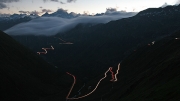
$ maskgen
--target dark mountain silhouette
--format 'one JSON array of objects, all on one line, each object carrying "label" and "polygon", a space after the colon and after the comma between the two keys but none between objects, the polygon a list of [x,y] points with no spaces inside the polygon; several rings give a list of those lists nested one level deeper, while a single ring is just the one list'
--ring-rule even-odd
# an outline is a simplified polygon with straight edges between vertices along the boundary
[{"label": "dark mountain silhouette", "polygon": [[[76,76],[77,82],[70,97],[77,95],[77,91],[82,87],[80,96],[86,94],[92,90],[100,79],[104,76],[104,72],[112,65],[114,72],[117,68],[117,64],[121,61],[121,68],[117,77],[118,81],[114,83],[110,82],[111,74],[108,72],[108,77],[101,82],[97,90],[91,95],[77,101],[155,101],[178,101],[180,94],[180,82],[179,78],[180,74],[179,72],[180,60],[179,56],[180,54],[180,33],[179,29],[180,23],[180,12],[179,14],[180,6],[169,6],[164,8],[150,9],[141,12],[133,17],[110,22],[106,24],[100,24],[92,26],[89,24],[84,25],[80,24],[73,29],[65,33],[50,37],[40,36],[12,36],[17,40],[34,51],[33,52],[21,45],[3,32],[0,33],[0,55],[1,59],[0,66],[1,91],[3,94],[0,98],[5,101],[9,100],[40,101],[57,101],[64,100],[73,82],[72,77],[64,73],[67,71]],[[48,54],[40,56],[45,60],[43,60],[34,52],[42,51],[41,47],[49,47],[52,45],[56,49],[52,51],[48,51]],[[59,43],[71,42],[71,45],[59,44]],[[152,45],[152,41],[156,41],[154,45]],[[88,90],[89,86],[93,88]],[[64,42],[58,38],[65,40]],[[164,13],[159,14],[159,11]],[[85,83],[85,87],[83,87],[84,83]]]},{"label": "dark mountain silhouette", "polygon": [[[103,80],[99,86],[99,88],[91,95],[85,98],[81,99],[78,100],[81,101],[176,101],[180,99],[180,72],[179,74],[180,68],[179,69],[180,63],[179,64],[180,59],[180,31],[178,31],[171,36],[163,38],[162,40],[157,41],[154,45],[148,46],[146,45],[139,48],[121,62],[121,68],[118,75],[117,74],[118,81],[113,83],[114,82],[110,82],[111,78],[111,74],[109,73],[107,78]],[[86,86],[84,90],[81,91],[82,95],[86,94],[88,86],[93,86],[92,88],[96,85],[97,81],[103,77],[103,73],[102,75],[89,82]],[[115,65],[114,67],[115,71],[117,68],[117,64],[115,68]],[[174,38],[179,38],[178,40]],[[76,94],[72,94],[72,96],[74,95]]]},{"label": "dark mountain silhouette", "polygon": [[139,47],[157,40],[170,35],[176,30],[180,29],[180,5],[178,6],[168,6],[164,8],[151,8],[143,11],[139,13],[135,16],[128,18],[121,19],[116,21],[112,21],[106,24],[100,24],[91,26],[90,24],[85,24],[87,25],[80,24],[68,32],[62,33],[57,34],[55,37],[59,37],[67,41],[74,43],[73,45],[62,45],[58,44],[63,42],[52,36],[50,37],[40,36],[11,36],[23,44],[31,49],[35,52],[40,51],[42,47],[50,47],[52,44],[55,48],[55,50],[49,54],[43,56],[43,58],[50,62],[59,67],[67,67],[65,68],[61,68],[65,71],[69,71],[78,75],[80,70],[83,71],[80,76],[87,76],[92,78],[102,72],[102,70],[106,70],[110,66],[120,61],[131,53]]},{"label": "dark mountain silhouette", "polygon": [[66,75],[53,66],[49,64],[46,62],[33,52],[21,45],[19,43],[9,36],[1,31],[0,32],[0,94],[1,92],[0,99],[2,101],[10,101],[14,100],[25,101],[36,101],[34,100],[41,101],[45,101],[45,100],[49,101],[54,98],[54,95],[58,96],[57,100],[60,99],[65,99],[69,85],[71,85],[71,78]]},{"label": "dark mountain silhouette", "polygon": [[[170,36],[158,41],[153,45],[150,46],[146,45],[139,48],[134,52],[126,58],[122,60],[121,64],[121,68],[118,75],[117,74],[118,81],[114,83],[110,82],[111,76],[108,72],[107,78],[103,80],[96,91],[91,95],[77,101],[97,101],[101,100],[114,101],[139,101],[143,100],[148,101],[154,101],[158,100],[169,101],[176,101],[179,99],[180,91],[179,83],[180,84],[179,76],[180,76],[179,70],[180,62],[179,64],[180,46],[180,31],[175,33]],[[2,59],[1,62],[1,91],[3,95],[1,99],[6,101],[9,100],[23,100],[30,101],[34,100],[39,101],[55,101],[64,100],[66,95],[68,92],[70,87],[73,80],[72,78],[64,75],[63,77],[61,72],[59,77],[63,78],[61,82],[57,83],[59,81],[56,74],[53,70],[53,66],[49,65],[37,56],[32,52],[20,45],[10,37],[5,34],[6,33],[1,32],[1,53],[0,55]],[[92,80],[87,82],[85,86],[81,91],[81,95],[87,94],[89,92],[88,87],[90,86],[94,87],[99,79],[100,79],[104,76],[103,73],[98,76]],[[78,79],[77,84],[74,89],[70,97],[75,95],[79,89],[83,84]],[[114,70],[118,69],[116,68],[118,63],[114,64]],[[56,85],[60,84],[61,86]]]}]

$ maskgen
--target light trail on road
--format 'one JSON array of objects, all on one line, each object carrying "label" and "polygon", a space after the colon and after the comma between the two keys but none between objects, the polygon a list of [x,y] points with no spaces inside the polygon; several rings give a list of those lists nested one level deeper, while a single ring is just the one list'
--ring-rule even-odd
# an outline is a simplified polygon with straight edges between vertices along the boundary
[{"label": "light trail on road", "polygon": [[46,51],[44,52],[37,52],[37,54],[40,54],[38,55],[43,54],[47,54],[47,50],[54,50],[54,48],[51,44],[51,48],[42,48],[42,50]]},{"label": "light trail on road", "polygon": [[73,77],[74,81],[71,87],[67,96],[66,95],[66,100],[75,100],[83,98],[88,96],[94,92],[97,88],[102,80],[106,78],[107,76],[107,72],[109,72],[110,71],[112,76],[112,80],[109,81],[113,81],[116,82],[117,80],[117,76],[119,72],[118,72],[120,69],[120,62],[118,65],[118,68],[115,75],[114,74],[112,70],[112,67],[108,67],[110,68],[104,73],[104,77],[99,80],[99,81],[93,90],[87,94],[83,96],[75,98],[73,97],[74,98],[69,98],[69,96],[71,93],[74,86],[76,82],[76,80],[75,76],[67,72],[66,73],[71,76]]},{"label": "light trail on road", "polygon": [[155,41],[153,41],[152,44],[153,46],[155,43]]},{"label": "light trail on road", "polygon": [[58,43],[61,44],[74,44],[70,42],[65,42],[67,43]]},{"label": "light trail on road", "polygon": [[56,37],[53,38],[56,38],[62,41],[64,43],[58,43],[61,44],[69,44],[69,45],[74,43],[68,42],[60,38]]},{"label": "light trail on road", "polygon": [[120,62],[118,65],[118,68],[115,75],[114,74],[115,77],[115,81],[114,79],[115,83],[117,80],[117,76],[119,72],[118,72],[120,69]]},{"label": "light trail on road", "polygon": [[58,37],[53,37],[59,39],[60,40],[65,43],[67,42],[62,39]]},{"label": "light trail on road", "polygon": [[104,74],[105,76],[99,80],[99,81],[94,89],[89,93],[83,96],[77,98],[69,98],[69,96],[73,88],[76,81],[75,77],[71,74],[69,72],[69,75],[73,76],[74,80],[74,83],[73,83],[71,88],[66,98],[67,99],[71,100],[75,100],[76,99],[76,100],[82,98],[83,98],[91,94],[96,90],[99,85],[101,81],[107,77],[107,72],[110,71],[111,66]]},{"label": "light trail on road", "polygon": [[67,72],[66,71],[67,74],[73,77],[74,81],[72,85],[68,94],[66,97],[67,100],[69,96],[76,82],[76,80],[75,76]]},{"label": "light trail on road", "polygon": [[112,70],[112,67],[110,67],[110,71],[112,76],[112,79],[109,81],[114,81],[114,76],[115,78],[114,73]]}]

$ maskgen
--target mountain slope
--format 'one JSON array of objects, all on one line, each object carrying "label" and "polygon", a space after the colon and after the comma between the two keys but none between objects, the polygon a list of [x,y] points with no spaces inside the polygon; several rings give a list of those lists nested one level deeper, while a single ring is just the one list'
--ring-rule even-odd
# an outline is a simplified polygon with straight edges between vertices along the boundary
[{"label": "mountain slope", "polygon": [[[106,24],[100,24],[92,26],[90,25],[86,25],[80,24],[73,29],[69,31],[64,33],[58,34],[54,37],[58,37],[66,41],[69,41],[75,43],[72,45],[59,45],[63,42],[57,38],[52,37],[32,36],[12,36],[17,40],[26,46],[35,51],[40,51],[42,47],[50,47],[51,44],[56,48],[53,52],[44,56],[46,60],[54,64],[59,67],[67,67],[65,68],[61,68],[65,71],[69,71],[74,73],[78,75],[81,69],[82,75],[90,77],[97,75],[103,71],[101,70],[105,70],[108,68],[102,68],[103,67],[108,67],[120,61],[127,56],[137,48],[141,46],[149,43],[155,40],[158,40],[164,37],[168,36],[180,28],[180,5],[178,6],[169,6],[164,8],[148,9],[141,12],[133,17],[121,19],[116,21],[112,21]],[[97,69],[95,68],[100,68],[102,69]]]},{"label": "mountain slope", "polygon": [[[176,101],[180,99],[180,65],[179,60],[180,62],[180,39],[176,40],[175,38],[180,38],[180,31],[172,35],[172,36],[164,38],[153,45],[149,46],[147,45],[139,48],[133,53],[122,61],[121,66],[121,68],[117,77],[118,81],[114,83],[113,83],[109,81],[111,76],[109,73],[109,77],[104,80],[100,85],[96,92],[88,97],[81,100],[84,101],[90,101],[94,100],[97,101],[101,100],[110,101]],[[95,80],[90,83],[86,85],[92,85],[97,81]],[[104,76],[103,75],[99,77],[99,78]]]},{"label": "mountain slope", "polygon": [[[65,88],[66,90],[66,86],[62,87],[64,84],[58,81],[62,79],[60,78],[63,74],[54,67],[50,65],[43,60],[33,52],[21,45],[17,42],[11,38],[11,37],[0,31],[0,82],[0,93],[1,91],[0,100],[3,101],[8,101],[17,100],[24,101],[41,100],[49,96],[61,93]],[[60,94],[62,95],[59,95],[59,98],[64,99],[64,95]],[[65,84],[68,84],[68,82],[66,83],[65,81]]]}]

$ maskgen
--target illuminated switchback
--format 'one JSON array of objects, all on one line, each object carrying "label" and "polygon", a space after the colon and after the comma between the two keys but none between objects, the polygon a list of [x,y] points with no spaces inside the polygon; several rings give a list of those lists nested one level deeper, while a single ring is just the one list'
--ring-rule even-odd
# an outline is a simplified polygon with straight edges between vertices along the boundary
[{"label": "illuminated switchback", "polygon": [[112,72],[112,67],[110,67],[110,71],[112,76],[112,79],[109,81],[114,81],[114,76],[115,78],[113,71]]},{"label": "illuminated switchback", "polygon": [[62,39],[57,37],[53,37],[56,38],[60,40],[65,43],[67,42]]},{"label": "illuminated switchback", "polygon": [[71,76],[73,77],[74,81],[67,96],[66,95],[66,100],[75,100],[83,98],[88,96],[94,92],[97,88],[102,80],[106,78],[107,77],[107,73],[110,71],[112,74],[112,81],[116,82],[117,80],[118,71],[120,70],[120,64],[119,62],[117,71],[115,75],[114,74],[112,70],[112,67],[108,67],[110,68],[104,73],[104,77],[100,79],[95,88],[89,93],[83,96],[75,98],[69,98],[69,94],[70,95],[73,88],[76,82],[76,80],[75,76],[67,72],[66,73]]},{"label": "illuminated switchback", "polygon": [[69,44],[69,45],[74,43],[68,42],[60,38],[56,37],[53,38],[56,38],[62,41],[64,43],[58,43],[61,44]]},{"label": "illuminated switchback", "polygon": [[54,48],[51,44],[51,48],[43,48],[41,49],[45,51],[43,52],[37,52],[37,54],[40,54],[38,55],[43,54],[47,54],[47,50],[54,50]]},{"label": "illuminated switchback", "polygon": [[117,80],[117,76],[119,72],[120,68],[120,62],[118,65],[118,68],[115,75],[114,74],[115,79],[114,82],[118,81]]}]

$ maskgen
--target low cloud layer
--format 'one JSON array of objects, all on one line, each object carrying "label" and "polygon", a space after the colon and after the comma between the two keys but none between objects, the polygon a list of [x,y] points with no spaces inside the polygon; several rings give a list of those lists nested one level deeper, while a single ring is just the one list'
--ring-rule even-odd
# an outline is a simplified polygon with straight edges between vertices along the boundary
[{"label": "low cloud layer", "polygon": [[137,13],[131,13],[124,12],[117,14],[112,16],[112,15],[93,16],[80,16],[76,18],[71,19],[67,19],[58,17],[43,17],[32,20],[28,22],[19,24],[5,31],[7,34],[12,35],[37,35],[35,36],[42,35],[49,36],[57,34],[57,33],[66,31],[73,28],[74,27],[78,24],[81,23],[91,23],[95,24],[102,23],[106,23],[112,20],[118,20],[118,19],[130,17],[135,15]]}]

